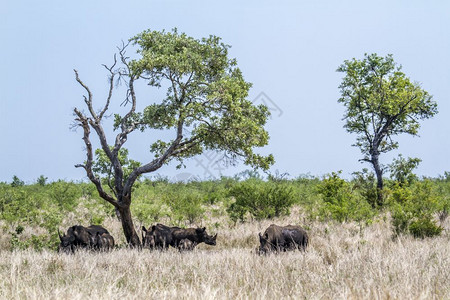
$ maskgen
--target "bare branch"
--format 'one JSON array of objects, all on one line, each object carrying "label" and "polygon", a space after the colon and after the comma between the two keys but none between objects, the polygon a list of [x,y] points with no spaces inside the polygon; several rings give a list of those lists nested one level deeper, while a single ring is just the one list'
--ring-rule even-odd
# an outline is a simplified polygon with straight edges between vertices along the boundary
[{"label": "bare branch", "polygon": [[87,159],[85,164],[78,164],[74,167],[80,167],[84,168],[86,172],[89,179],[93,182],[96,187],[98,192],[101,197],[116,207],[120,206],[114,198],[104,191],[100,181],[94,174],[92,170],[93,156],[92,145],[90,141],[90,128],[88,118],[83,115],[76,107],[74,111],[77,116],[76,122],[78,121],[84,132],[83,139],[85,143],[86,147],[86,153]]},{"label": "bare branch", "polygon": [[110,67],[105,66],[107,65],[102,65],[110,72],[109,83],[109,92],[106,103],[104,107],[99,116],[99,119],[102,119],[109,106],[112,95],[112,93],[114,85],[114,78],[116,74],[113,70],[117,62],[117,58],[115,53],[114,56],[114,62],[112,66]]},{"label": "bare branch", "polygon": [[97,116],[92,106],[92,94],[89,88],[83,83],[79,77],[78,72],[78,71],[74,69],[75,74],[76,78],[76,81],[86,90],[88,94],[88,98],[87,99],[85,95],[84,98],[85,102],[88,107],[89,111],[94,119],[97,119]]}]

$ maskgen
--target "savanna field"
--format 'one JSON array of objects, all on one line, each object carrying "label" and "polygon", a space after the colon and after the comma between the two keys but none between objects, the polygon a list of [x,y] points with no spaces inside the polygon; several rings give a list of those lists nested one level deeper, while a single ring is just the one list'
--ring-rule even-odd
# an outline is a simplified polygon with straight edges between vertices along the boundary
[{"label": "savanna field", "polygon": [[[395,180],[387,181],[384,207],[371,206],[374,195],[372,182],[361,174],[350,180],[342,180],[337,173],[320,179],[306,176],[290,180],[275,178],[264,180],[256,178],[225,178],[215,181],[172,183],[163,178],[141,181],[134,190],[132,209],[135,226],[140,236],[142,225],[148,226],[157,222],[184,227],[205,226],[210,234],[218,233],[216,246],[201,244],[192,252],[138,250],[127,248],[121,226],[112,207],[97,196],[92,185],[84,183],[59,182],[24,185],[18,180],[0,185],[1,230],[0,247],[0,299],[229,299],[446,299],[450,299],[450,224],[447,216],[450,192],[450,181],[448,177],[416,180],[400,185]],[[100,253],[81,250],[70,256],[56,251],[59,242],[57,230],[64,231],[74,224],[101,224],[109,230],[116,240],[117,247],[112,252]],[[257,255],[255,249],[259,244],[258,233],[264,231],[272,223],[282,225],[293,224],[300,225],[308,231],[310,242],[306,252],[295,251],[263,256]]]}]

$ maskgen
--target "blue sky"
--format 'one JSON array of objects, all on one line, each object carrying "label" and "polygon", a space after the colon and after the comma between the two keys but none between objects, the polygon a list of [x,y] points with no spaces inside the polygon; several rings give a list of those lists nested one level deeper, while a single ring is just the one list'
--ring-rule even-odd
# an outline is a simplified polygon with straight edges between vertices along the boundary
[{"label": "blue sky", "polygon": [[[450,103],[450,3],[446,1],[285,1],[226,1],[128,1],[3,1],[0,5],[0,35],[2,43],[0,50],[0,126],[2,134],[0,141],[0,181],[10,181],[14,174],[31,184],[42,174],[51,179],[81,180],[85,178],[84,171],[73,167],[85,159],[81,131],[70,131],[73,107],[82,107],[83,91],[74,79],[73,69],[77,69],[82,79],[92,90],[98,107],[102,104],[107,91],[107,74],[101,64],[110,64],[116,48],[121,42],[146,29],[161,30],[175,28],[197,38],[215,34],[231,46],[230,55],[236,58],[246,80],[254,83],[249,98],[254,99],[263,92],[266,97],[255,100],[273,104],[276,111],[266,127],[271,137],[269,144],[260,153],[273,153],[277,162],[270,171],[288,172],[293,177],[303,174],[321,175],[341,169],[345,176],[370,165],[359,163],[360,150],[351,146],[356,137],[343,130],[343,107],[337,103],[341,74],[335,70],[345,59],[362,58],[364,53],[393,54],[396,62],[403,65],[403,70],[412,80],[420,82],[423,88],[432,94],[439,107],[439,114],[432,119],[423,121],[419,137],[400,136],[400,149],[381,157],[382,163],[387,164],[398,154],[422,158],[422,163],[417,171],[419,175],[436,176],[450,170]],[[170,178],[186,172],[200,177],[220,175],[210,156],[205,155],[188,161],[186,170],[175,170],[175,163],[165,166],[157,172]],[[131,135],[126,145],[132,158],[145,162],[151,159],[148,149],[155,136],[150,133]],[[143,85],[138,92],[141,108],[159,98],[162,91],[150,91]],[[242,165],[221,170],[224,175],[235,174],[247,168]],[[119,94],[113,99],[119,104],[123,96]]]}]

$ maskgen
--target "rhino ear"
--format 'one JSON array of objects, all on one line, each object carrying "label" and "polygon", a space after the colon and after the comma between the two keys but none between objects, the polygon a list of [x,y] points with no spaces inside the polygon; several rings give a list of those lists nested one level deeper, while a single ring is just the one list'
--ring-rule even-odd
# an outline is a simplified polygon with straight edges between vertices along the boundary
[{"label": "rhino ear", "polygon": [[204,233],[206,229],[205,227],[201,228],[196,228],[196,232],[199,233]]},{"label": "rhino ear", "polygon": [[153,225],[152,227],[152,231],[155,231],[156,227],[156,225]]},{"label": "rhino ear", "polygon": [[142,226],[142,231],[147,232],[147,228],[146,230],[145,226]]}]

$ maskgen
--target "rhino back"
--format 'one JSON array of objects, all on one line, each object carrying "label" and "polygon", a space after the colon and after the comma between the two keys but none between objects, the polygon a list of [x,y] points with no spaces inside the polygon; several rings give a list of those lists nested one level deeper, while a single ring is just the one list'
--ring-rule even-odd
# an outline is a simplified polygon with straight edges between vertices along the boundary
[{"label": "rhino back", "polygon": [[88,232],[94,235],[98,232],[100,234],[106,233],[109,234],[109,231],[105,228],[99,225],[90,225],[90,226],[86,228]]},{"label": "rhino back", "polygon": [[308,235],[307,233],[302,227],[294,225],[288,225],[283,228],[282,233],[284,237],[284,239],[290,243],[294,243],[301,246],[306,247],[308,243]]}]

